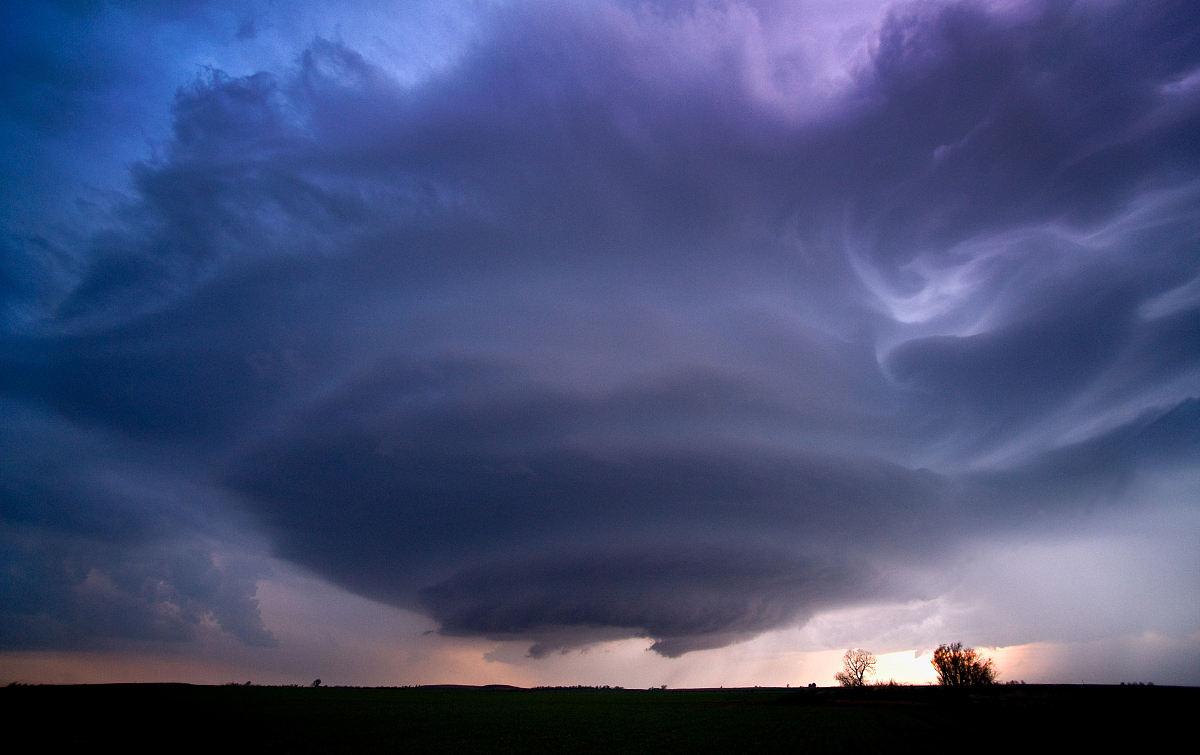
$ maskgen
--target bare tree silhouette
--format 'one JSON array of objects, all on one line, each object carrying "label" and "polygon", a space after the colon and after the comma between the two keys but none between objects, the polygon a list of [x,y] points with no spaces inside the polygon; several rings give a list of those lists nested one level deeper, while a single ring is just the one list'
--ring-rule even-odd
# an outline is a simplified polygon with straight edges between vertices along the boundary
[{"label": "bare tree silhouette", "polygon": [[877,658],[874,654],[859,649],[847,650],[843,658],[843,671],[835,674],[835,678],[843,687],[861,687],[866,685],[866,676],[874,673]]}]

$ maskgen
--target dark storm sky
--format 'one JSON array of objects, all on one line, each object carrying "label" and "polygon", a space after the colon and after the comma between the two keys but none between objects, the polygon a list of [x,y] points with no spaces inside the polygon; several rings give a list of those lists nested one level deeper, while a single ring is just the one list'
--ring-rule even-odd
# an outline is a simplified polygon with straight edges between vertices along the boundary
[{"label": "dark storm sky", "polygon": [[[893,4],[536,2],[459,3],[435,25],[426,6],[354,4],[311,12],[339,19],[334,31],[270,4],[18,2],[1,11],[0,118],[4,234],[0,241],[0,648],[78,650],[108,639],[189,641],[206,620],[254,647],[277,642],[256,608],[257,552],[264,550],[357,594],[428,615],[448,634],[526,640],[535,655],[618,637],[648,637],[662,656],[727,645],[832,609],[934,597],[954,555],[978,539],[1023,540],[1070,531],[1100,511],[1138,518],[1133,486],[1194,479],[1200,468],[1200,13],[1196,2],[926,2]],[[1186,615],[1134,617],[1111,632],[1200,632],[1195,573],[1174,585]],[[990,643],[1045,641],[1040,626],[1017,615]],[[1194,513],[1193,494],[1160,503]]]}]

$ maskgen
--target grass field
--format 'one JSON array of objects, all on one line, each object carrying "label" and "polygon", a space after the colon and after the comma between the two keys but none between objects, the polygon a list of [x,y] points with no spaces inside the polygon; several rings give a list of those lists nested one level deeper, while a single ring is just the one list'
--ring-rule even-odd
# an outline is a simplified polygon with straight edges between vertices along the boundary
[{"label": "grass field", "polygon": [[961,693],[934,687],[875,688],[859,692],[836,689],[637,690],[440,687],[402,688],[325,688],[158,685],[7,686],[0,693],[10,733],[48,719],[57,723],[36,738],[40,746],[84,747],[113,744],[124,750],[252,750],[270,752],[721,753],[960,752],[1092,747],[1128,742],[1144,747],[1169,740],[1172,732],[1186,732],[1200,704],[1200,688],[1027,685],[998,686]]}]

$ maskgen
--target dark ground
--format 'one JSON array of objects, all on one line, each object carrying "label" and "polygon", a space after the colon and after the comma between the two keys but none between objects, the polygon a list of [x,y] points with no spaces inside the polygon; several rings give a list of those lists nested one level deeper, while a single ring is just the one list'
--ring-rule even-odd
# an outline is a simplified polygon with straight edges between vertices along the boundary
[{"label": "dark ground", "polygon": [[872,688],[858,692],[839,689],[634,690],[437,687],[389,689],[146,685],[79,685],[0,687],[0,704],[11,743],[21,731],[31,731],[38,750],[113,745],[123,751],[403,752],[738,753],[791,752],[974,752],[1144,748],[1173,744],[1177,733],[1189,739],[1200,708],[1200,688],[1137,686],[1017,685],[958,691],[935,687]]}]

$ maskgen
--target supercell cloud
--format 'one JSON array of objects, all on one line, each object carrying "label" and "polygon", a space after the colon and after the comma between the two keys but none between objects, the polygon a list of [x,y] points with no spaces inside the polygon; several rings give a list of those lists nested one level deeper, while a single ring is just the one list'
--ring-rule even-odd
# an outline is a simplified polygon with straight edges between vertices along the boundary
[{"label": "supercell cloud", "polygon": [[[347,5],[345,33],[265,5],[25,3],[5,11],[0,113],[5,141],[0,330],[1,646],[6,649],[85,649],[113,639],[188,641],[211,629],[257,647],[277,643],[255,600],[263,550],[359,595],[430,616],[445,635],[525,641],[534,657],[615,638],[647,637],[664,657],[730,645],[835,609],[933,599],[951,589],[957,556],[980,541],[1017,542],[1067,532],[1099,514],[1137,518],[1145,504],[1131,490],[1184,484],[1200,471],[1200,9],[1192,2],[937,2],[854,4],[577,2],[461,4],[443,12]],[[972,643],[1051,640],[1017,608],[1002,633],[980,627]],[[1164,632],[1152,613],[1112,632]],[[1197,503],[1187,492],[1158,504],[1189,517]],[[1196,582],[1184,580],[1179,597],[1194,608]],[[1200,632],[1195,612],[1171,631]]]}]

